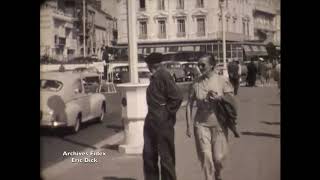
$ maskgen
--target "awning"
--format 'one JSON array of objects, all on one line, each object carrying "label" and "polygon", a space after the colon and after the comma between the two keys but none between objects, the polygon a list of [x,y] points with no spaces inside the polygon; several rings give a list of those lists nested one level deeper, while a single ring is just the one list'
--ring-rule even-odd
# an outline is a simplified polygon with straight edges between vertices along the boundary
[{"label": "awning", "polygon": [[248,57],[255,56],[267,56],[268,54],[265,47],[264,46],[256,45],[242,45],[243,48],[246,56]]},{"label": "awning", "polygon": [[182,51],[194,51],[194,47],[192,46],[184,46],[183,48],[182,46]]}]

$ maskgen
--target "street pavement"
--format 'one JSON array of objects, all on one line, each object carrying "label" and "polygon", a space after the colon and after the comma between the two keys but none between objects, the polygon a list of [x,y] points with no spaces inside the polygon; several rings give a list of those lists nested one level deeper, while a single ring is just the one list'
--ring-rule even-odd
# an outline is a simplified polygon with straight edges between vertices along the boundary
[{"label": "street pavement", "polygon": [[[237,98],[239,105],[239,111],[238,128],[241,133],[241,138],[234,138],[230,133],[229,138],[230,149],[229,155],[224,163],[223,180],[280,180],[280,99],[277,88],[273,87],[255,87],[251,88],[247,87],[241,87]],[[69,158],[59,163],[51,165],[52,172],[47,171],[43,176],[47,180],[68,180],[72,179],[83,180],[143,180],[142,155],[130,155],[120,154],[117,150],[117,144],[121,144],[123,140],[123,132],[121,131],[113,135],[113,139],[107,140],[101,144],[95,151],[100,152],[106,152],[105,156],[97,156],[98,163],[71,163]],[[181,180],[189,180],[204,179],[196,155],[193,137],[188,139],[185,134],[186,125],[185,124],[185,107],[181,107],[177,114],[177,122],[175,127],[176,161],[177,178]]]}]

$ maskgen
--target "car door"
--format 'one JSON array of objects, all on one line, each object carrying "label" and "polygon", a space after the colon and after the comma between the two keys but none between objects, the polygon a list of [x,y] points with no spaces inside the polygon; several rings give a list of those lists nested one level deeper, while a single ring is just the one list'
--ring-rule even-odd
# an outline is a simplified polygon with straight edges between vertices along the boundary
[{"label": "car door", "polygon": [[89,110],[90,114],[88,119],[91,119],[96,117],[99,116],[99,115],[101,111],[101,99],[102,98],[98,97],[102,95],[99,92],[101,88],[101,85],[100,78],[97,74],[97,76],[91,76],[93,75],[83,78],[86,83],[85,88],[85,92],[87,95],[88,102],[90,111]]},{"label": "car door", "polygon": [[77,104],[78,105],[79,105],[81,110],[82,116],[82,122],[83,122],[87,121],[90,117],[90,101],[88,93],[86,93],[85,86],[85,81],[84,83],[83,78],[80,78],[78,81],[78,85],[79,89],[78,93],[75,94],[75,100]]}]

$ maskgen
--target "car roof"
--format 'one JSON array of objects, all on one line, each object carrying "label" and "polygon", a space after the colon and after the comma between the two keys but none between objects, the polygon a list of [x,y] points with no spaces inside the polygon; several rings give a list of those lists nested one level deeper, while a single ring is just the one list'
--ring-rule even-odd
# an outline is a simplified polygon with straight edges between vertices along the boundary
[{"label": "car roof", "polygon": [[97,73],[85,72],[86,73],[80,72],[64,71],[66,72],[45,72],[41,73],[40,78],[41,79],[45,79],[56,80],[61,82],[65,84],[73,83],[73,82],[81,77],[86,76],[84,77],[93,76],[100,76]]}]

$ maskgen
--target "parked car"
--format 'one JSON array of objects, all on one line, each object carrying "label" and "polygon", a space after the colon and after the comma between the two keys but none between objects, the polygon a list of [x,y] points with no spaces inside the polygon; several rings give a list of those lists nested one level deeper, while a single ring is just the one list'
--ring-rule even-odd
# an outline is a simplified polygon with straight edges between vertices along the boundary
[{"label": "parked car", "polygon": [[101,77],[98,73],[84,72],[86,73],[67,71],[65,72],[51,72],[41,73],[40,80],[40,127],[53,128],[57,128],[66,127],[71,129],[73,133],[79,132],[82,123],[96,119],[102,122],[107,111],[107,106],[105,96],[100,93],[101,87]]},{"label": "parked car", "polygon": [[185,72],[182,66],[179,62],[169,61],[165,61],[161,63],[169,70],[169,71],[173,78],[174,78],[175,82],[181,82],[185,81]]},{"label": "parked car", "polygon": [[129,67],[126,65],[122,66],[119,66],[114,68],[113,71],[113,81],[114,83],[118,83],[129,82]]},{"label": "parked car", "polygon": [[200,75],[200,72],[198,68],[198,63],[196,62],[189,62],[187,63],[183,63],[182,66],[185,72],[186,77],[185,78],[186,81],[194,81],[192,80]]}]

